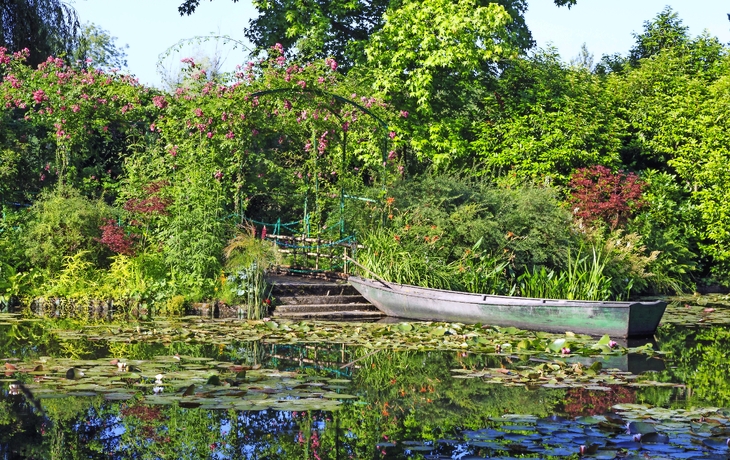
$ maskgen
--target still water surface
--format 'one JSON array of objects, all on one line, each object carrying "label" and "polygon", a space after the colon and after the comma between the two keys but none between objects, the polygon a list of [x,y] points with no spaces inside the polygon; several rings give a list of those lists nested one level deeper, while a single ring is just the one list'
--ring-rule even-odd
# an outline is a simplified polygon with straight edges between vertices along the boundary
[{"label": "still water surface", "polygon": [[[409,327],[401,326],[396,337],[383,332],[378,340],[355,325],[336,326],[310,323],[304,339],[278,324],[275,336],[238,325],[192,319],[178,323],[100,324],[90,325],[72,321],[23,320],[13,315],[0,316],[0,363],[6,371],[0,384],[0,458],[271,458],[275,459],[478,458],[496,457],[609,458],[724,458],[729,455],[730,408],[730,331],[723,303],[708,306],[675,303],[651,344],[623,343],[639,352],[588,356],[549,352],[517,332],[511,346],[483,353],[465,333],[463,350],[439,346],[440,339],[464,332],[445,325],[429,325],[428,344]],[[340,338],[345,335],[356,338],[343,345]]]}]

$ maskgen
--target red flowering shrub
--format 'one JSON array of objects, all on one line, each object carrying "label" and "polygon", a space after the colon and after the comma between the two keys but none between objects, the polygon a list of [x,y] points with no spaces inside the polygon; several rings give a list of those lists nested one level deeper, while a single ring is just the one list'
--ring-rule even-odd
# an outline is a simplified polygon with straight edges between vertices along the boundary
[{"label": "red flowering shrub", "polygon": [[99,227],[102,232],[102,236],[96,240],[106,246],[113,252],[130,256],[133,256],[135,252],[134,246],[138,236],[132,233],[128,234],[117,222],[112,219],[106,219],[106,224]]},{"label": "red flowering shrub", "polygon": [[646,204],[642,199],[642,194],[646,184],[634,173],[626,173],[622,171],[614,173],[607,167],[597,165],[590,168],[580,168],[571,176],[569,184],[572,190],[569,201],[573,207],[575,215],[581,218],[587,223],[598,221],[606,223],[613,229],[623,226],[629,218]]},{"label": "red flowering shrub", "polygon": [[168,181],[162,180],[149,183],[144,189],[148,198],[140,199],[130,199],[122,206],[128,212],[146,215],[168,215],[167,209],[173,202],[168,198],[161,197],[160,193],[163,188],[169,185]]}]

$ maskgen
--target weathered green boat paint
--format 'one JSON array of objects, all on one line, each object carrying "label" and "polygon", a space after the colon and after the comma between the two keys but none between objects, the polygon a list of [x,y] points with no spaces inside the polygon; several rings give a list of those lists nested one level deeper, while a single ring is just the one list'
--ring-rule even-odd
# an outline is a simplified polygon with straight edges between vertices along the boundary
[{"label": "weathered green boat paint", "polygon": [[382,282],[353,276],[349,276],[349,281],[365,298],[387,315],[417,320],[491,324],[501,326],[512,326],[523,329],[562,333],[567,331],[598,336],[606,334],[612,337],[638,337],[652,335],[658,326],[667,304],[663,301],[635,302],[610,302],[528,298],[467,293]]}]

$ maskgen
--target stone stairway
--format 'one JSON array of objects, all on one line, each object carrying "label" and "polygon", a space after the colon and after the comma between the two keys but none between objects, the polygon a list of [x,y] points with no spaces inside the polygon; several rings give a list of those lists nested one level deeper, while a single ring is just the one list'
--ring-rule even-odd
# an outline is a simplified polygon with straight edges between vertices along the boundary
[{"label": "stone stairway", "polygon": [[269,276],[267,281],[273,285],[271,294],[275,307],[271,316],[292,319],[320,319],[324,320],[359,319],[378,319],[386,316],[363,298],[352,286],[341,280],[334,281],[287,275]]}]

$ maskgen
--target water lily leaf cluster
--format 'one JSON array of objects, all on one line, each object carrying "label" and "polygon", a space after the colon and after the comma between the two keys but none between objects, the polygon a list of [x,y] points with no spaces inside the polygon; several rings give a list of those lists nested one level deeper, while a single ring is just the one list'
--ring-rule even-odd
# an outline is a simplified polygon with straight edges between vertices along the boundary
[{"label": "water lily leaf cluster", "polygon": [[730,324],[730,301],[726,295],[710,295],[706,296],[677,297],[675,301],[668,305],[662,320],[662,324],[672,324],[685,326],[698,325],[726,325]]},{"label": "water lily leaf cluster", "polygon": [[90,360],[44,357],[31,361],[4,361],[5,378],[0,380],[7,383],[10,394],[24,394],[38,400],[76,396],[93,397],[98,395],[110,401],[138,400],[149,405],[166,405],[177,404],[182,407],[216,410],[258,410],[271,409],[300,411],[313,410],[337,410],[342,400],[354,397],[341,392],[349,385],[350,380],[301,375],[297,373],[263,368],[259,365],[247,366],[217,361],[210,358],[186,356],[158,356],[148,360],[100,359]]},{"label": "water lily leaf cluster", "polygon": [[512,327],[506,327],[423,322],[401,323],[394,324],[272,321],[204,320],[199,318],[187,318],[184,323],[162,321],[146,322],[133,325],[86,325],[74,330],[57,330],[59,337],[63,340],[73,340],[84,339],[92,341],[107,340],[111,342],[206,343],[225,345],[237,341],[249,341],[262,340],[271,343],[327,342],[361,346],[375,349],[383,348],[401,350],[454,350],[515,355],[566,356],[622,355],[630,352],[651,354],[655,352],[650,344],[641,347],[627,348],[613,341],[607,336],[597,339],[591,336],[568,333],[562,335],[522,330]]},{"label": "water lily leaf cluster", "polygon": [[636,375],[628,371],[622,371],[616,368],[604,369],[602,361],[594,361],[589,365],[585,365],[580,362],[566,362],[556,361],[541,363],[535,366],[519,366],[512,368],[485,368],[480,370],[460,369],[453,369],[454,378],[481,378],[487,383],[496,383],[511,386],[523,386],[553,388],[562,388],[581,387],[589,390],[610,391],[612,386],[625,385],[636,387],[645,386],[657,387],[661,386],[676,387],[681,387],[685,385],[665,382],[658,382],[651,379],[651,374]]}]

